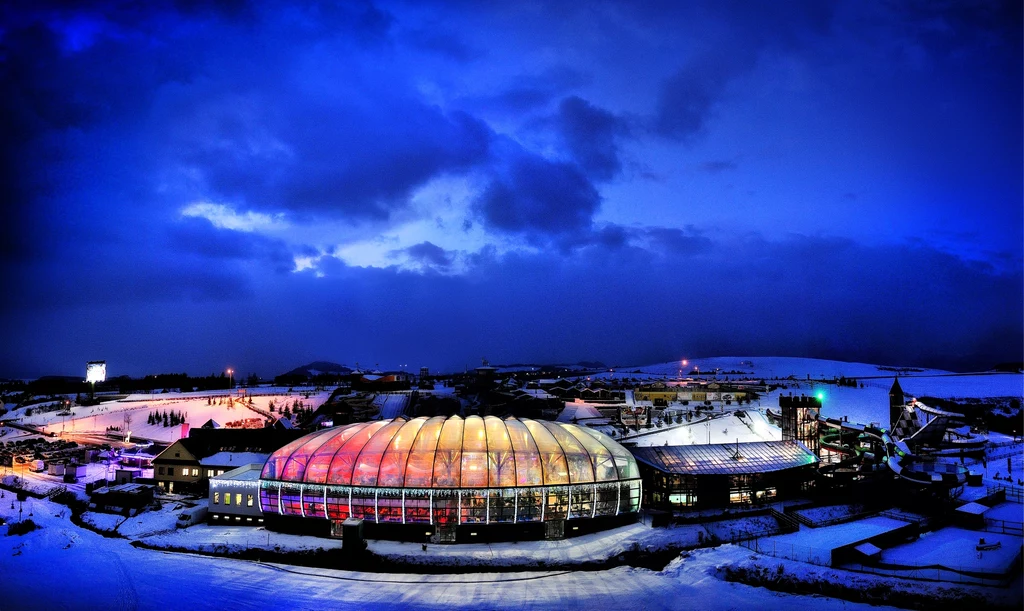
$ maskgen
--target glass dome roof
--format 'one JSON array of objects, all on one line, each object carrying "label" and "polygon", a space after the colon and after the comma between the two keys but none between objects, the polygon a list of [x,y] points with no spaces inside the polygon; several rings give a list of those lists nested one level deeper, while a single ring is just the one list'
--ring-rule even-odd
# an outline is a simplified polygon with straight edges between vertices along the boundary
[{"label": "glass dome roof", "polygon": [[635,459],[626,449],[606,435],[583,426],[539,420],[471,416],[467,418],[438,416],[356,423],[309,434],[277,450],[265,464],[260,479],[299,483],[353,486],[409,488],[483,488],[578,484],[608,482],[639,478]]}]

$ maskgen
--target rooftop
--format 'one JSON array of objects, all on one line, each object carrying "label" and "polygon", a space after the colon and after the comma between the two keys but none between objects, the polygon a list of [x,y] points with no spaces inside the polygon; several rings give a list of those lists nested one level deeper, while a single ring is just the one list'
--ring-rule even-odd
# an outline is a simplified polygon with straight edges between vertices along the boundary
[{"label": "rooftop", "polygon": [[788,440],[725,444],[637,447],[631,449],[634,457],[639,461],[664,472],[676,474],[711,475],[769,472],[816,464],[818,460],[813,453],[800,442]]}]

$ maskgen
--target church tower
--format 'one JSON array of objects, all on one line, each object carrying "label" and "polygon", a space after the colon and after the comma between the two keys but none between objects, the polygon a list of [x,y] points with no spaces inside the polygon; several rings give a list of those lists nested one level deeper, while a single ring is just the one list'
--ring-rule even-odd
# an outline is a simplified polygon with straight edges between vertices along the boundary
[{"label": "church tower", "polygon": [[890,427],[890,431],[895,430],[896,425],[903,412],[905,403],[904,392],[900,385],[897,377],[889,391]]}]

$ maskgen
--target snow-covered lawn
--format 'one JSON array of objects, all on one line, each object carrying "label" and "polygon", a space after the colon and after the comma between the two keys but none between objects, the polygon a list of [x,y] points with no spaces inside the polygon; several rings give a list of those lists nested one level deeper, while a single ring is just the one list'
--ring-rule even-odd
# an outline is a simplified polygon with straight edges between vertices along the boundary
[{"label": "snow-covered lawn", "polygon": [[[967,530],[955,527],[947,527],[933,532],[923,533],[917,541],[883,550],[880,559],[886,563],[914,566],[938,565],[960,571],[970,571],[1001,574],[1008,570],[1016,557],[1022,553],[1022,538],[1017,536]],[[981,538],[988,544],[1001,543],[1000,549],[982,551],[975,550]]]}]

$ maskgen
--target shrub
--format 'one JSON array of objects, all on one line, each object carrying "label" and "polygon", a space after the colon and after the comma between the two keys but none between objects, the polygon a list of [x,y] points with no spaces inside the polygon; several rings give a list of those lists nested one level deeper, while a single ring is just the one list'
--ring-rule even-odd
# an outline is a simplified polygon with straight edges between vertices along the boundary
[{"label": "shrub", "polygon": [[39,528],[31,519],[27,519],[20,522],[13,523],[8,526],[8,536],[15,535],[22,535],[33,531]]}]

